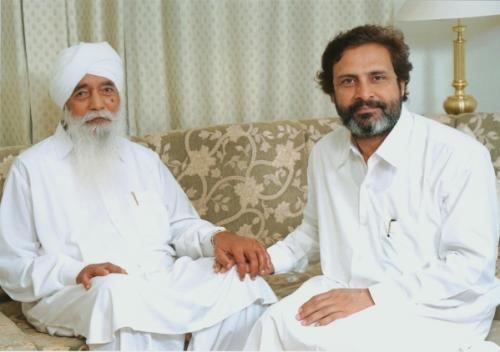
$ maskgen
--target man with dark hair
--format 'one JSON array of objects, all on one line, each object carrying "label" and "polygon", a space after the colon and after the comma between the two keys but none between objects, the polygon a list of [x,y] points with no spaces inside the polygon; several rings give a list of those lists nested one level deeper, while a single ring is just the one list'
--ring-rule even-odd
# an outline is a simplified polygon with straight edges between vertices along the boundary
[{"label": "man with dark hair", "polygon": [[248,339],[246,348],[266,350],[313,349],[340,351],[456,351],[462,348],[493,347],[482,342],[488,333],[500,296],[495,271],[499,229],[495,193],[495,176],[488,151],[478,142],[460,132],[408,111],[401,103],[406,100],[411,64],[408,59],[409,51],[401,32],[390,27],[365,25],[340,34],[329,43],[323,55],[322,70],[318,75],[320,86],[331,98],[345,126],[325,136],[314,148],[309,159],[308,176],[308,199],[302,224],[284,239],[268,249],[275,273],[304,269],[309,261],[321,259],[322,275],[310,279],[294,293],[273,306],[259,319]]}]

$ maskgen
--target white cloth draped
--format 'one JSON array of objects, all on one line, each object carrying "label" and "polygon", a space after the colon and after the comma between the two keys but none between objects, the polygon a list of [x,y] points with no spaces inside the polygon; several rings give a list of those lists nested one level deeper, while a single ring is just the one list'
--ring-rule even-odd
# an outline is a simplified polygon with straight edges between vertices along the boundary
[{"label": "white cloth draped", "polygon": [[300,306],[313,296],[321,292],[341,287],[338,282],[333,281],[325,276],[318,276],[309,280],[291,295],[286,297],[277,304],[270,307],[257,322],[248,337],[244,350],[257,351],[304,350],[353,352],[379,351],[390,352],[425,352],[496,352],[500,350],[494,343],[481,341],[467,326],[436,319],[429,319],[412,313],[399,307],[376,305],[352,315],[347,318],[339,319],[325,326],[303,326],[295,317]]},{"label": "white cloth draped", "polygon": [[[240,281],[234,271],[222,276],[212,272],[212,258],[200,258],[212,255],[211,236],[219,228],[199,218],[186,196],[171,174],[154,152],[123,139],[119,151],[120,158],[113,164],[109,180],[93,184],[82,182],[73,165],[72,143],[64,130],[60,126],[54,135],[21,154],[14,163],[5,187],[0,209],[0,284],[13,299],[25,302],[23,309],[29,321],[41,330],[63,334],[86,336],[89,343],[105,343],[112,340],[114,332],[127,326],[135,330],[165,334],[177,334],[203,329],[217,323],[253,303],[269,304],[275,301],[275,295],[263,279]],[[108,261],[127,269],[128,275],[115,274],[92,279],[93,287],[88,291],[75,283],[76,276],[85,265]]]},{"label": "white cloth draped", "polygon": [[[262,314],[266,308],[258,303],[254,303],[237,314],[234,314],[220,323],[192,333],[187,350],[204,351],[212,350],[221,351],[226,350],[233,351],[242,349],[249,332],[256,321]],[[176,335],[169,335],[150,333],[145,333],[132,330],[129,328],[124,328],[115,332],[115,337],[113,342],[104,344],[89,344],[90,350],[104,350],[108,351],[113,350],[143,351],[147,350],[154,351],[159,351],[172,350],[179,351],[184,349],[185,339],[184,334]]]}]

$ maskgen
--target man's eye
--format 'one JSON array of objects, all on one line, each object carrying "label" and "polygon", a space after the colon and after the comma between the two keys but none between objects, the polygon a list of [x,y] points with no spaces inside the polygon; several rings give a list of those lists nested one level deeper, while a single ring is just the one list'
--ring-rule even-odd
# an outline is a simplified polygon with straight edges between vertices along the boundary
[{"label": "man's eye", "polygon": [[384,75],[375,75],[374,77],[373,75],[373,80],[377,81],[381,81],[386,79],[386,76]]},{"label": "man's eye", "polygon": [[79,98],[84,98],[88,96],[88,92],[83,90],[82,91],[78,91],[74,93],[74,97]]},{"label": "man's eye", "polygon": [[344,78],[346,79],[342,79],[340,83],[343,86],[352,86],[354,83],[354,79],[350,78]]},{"label": "man's eye", "polygon": [[103,89],[104,93],[110,95],[108,94],[113,94],[115,92],[115,88],[113,87],[104,87]]}]

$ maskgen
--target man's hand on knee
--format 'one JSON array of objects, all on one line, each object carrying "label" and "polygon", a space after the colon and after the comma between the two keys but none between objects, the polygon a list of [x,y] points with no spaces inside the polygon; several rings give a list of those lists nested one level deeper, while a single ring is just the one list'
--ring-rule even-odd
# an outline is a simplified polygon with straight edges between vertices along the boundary
[{"label": "man's hand on knee", "polygon": [[374,302],[368,289],[333,289],[324,293],[314,296],[300,307],[296,318],[301,321],[302,325],[309,325],[313,324],[321,326],[326,325],[337,319],[346,317],[374,305]]},{"label": "man's hand on knee", "polygon": [[109,274],[114,273],[127,274],[126,270],[114,264],[108,262],[106,263],[90,264],[83,268],[77,276],[76,279],[76,283],[79,284],[81,283],[87,290],[91,287],[91,282],[90,282],[93,277],[100,276],[105,276]]},{"label": "man's hand on knee", "polygon": [[271,260],[264,246],[255,239],[237,235],[227,231],[214,234],[214,252],[215,256],[214,271],[219,272],[225,272],[230,269],[235,264],[240,278],[242,281],[248,272],[253,280],[259,274],[270,274],[273,270]]}]

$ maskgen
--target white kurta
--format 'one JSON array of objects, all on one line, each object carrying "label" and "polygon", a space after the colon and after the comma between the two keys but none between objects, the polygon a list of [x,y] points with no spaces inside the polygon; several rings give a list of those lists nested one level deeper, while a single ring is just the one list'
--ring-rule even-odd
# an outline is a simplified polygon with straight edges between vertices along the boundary
[{"label": "white kurta", "polygon": [[[352,145],[349,130],[340,128],[320,140],[310,155],[308,171],[308,199],[302,224],[292,233],[269,249],[276,272],[301,269],[309,261],[320,257],[322,271],[328,280],[328,287],[368,288],[377,307],[405,310],[412,316],[440,320],[465,327],[472,335],[484,338],[488,333],[496,305],[500,303],[499,285],[495,277],[495,265],[499,235],[495,189],[495,178],[489,154],[484,146],[462,133],[421,116],[413,114],[403,108],[401,119],[366,164],[357,148]],[[326,290],[321,280],[310,282],[308,291],[296,302],[297,306],[286,308],[294,311],[312,295]],[[282,323],[286,318],[273,316]]]},{"label": "white kurta", "polygon": [[[266,304],[275,302],[275,296],[263,279],[240,281],[233,270],[227,275],[214,274],[212,270],[212,259],[200,257],[213,255],[209,237],[219,228],[200,219],[176,181],[154,152],[124,139],[120,143],[119,158],[112,168],[111,183],[86,186],[75,173],[73,165],[72,142],[60,126],[54,135],[29,149],[15,160],[6,183],[0,209],[0,284],[13,299],[25,302],[22,307],[29,321],[41,330],[62,334],[86,336],[88,343],[105,343],[111,341],[114,331],[124,327],[140,331],[164,334],[178,334],[203,329],[215,324],[255,302]],[[108,261],[125,268],[129,275],[114,274],[92,279],[92,288],[88,291],[75,283],[75,278],[85,265]]]}]

